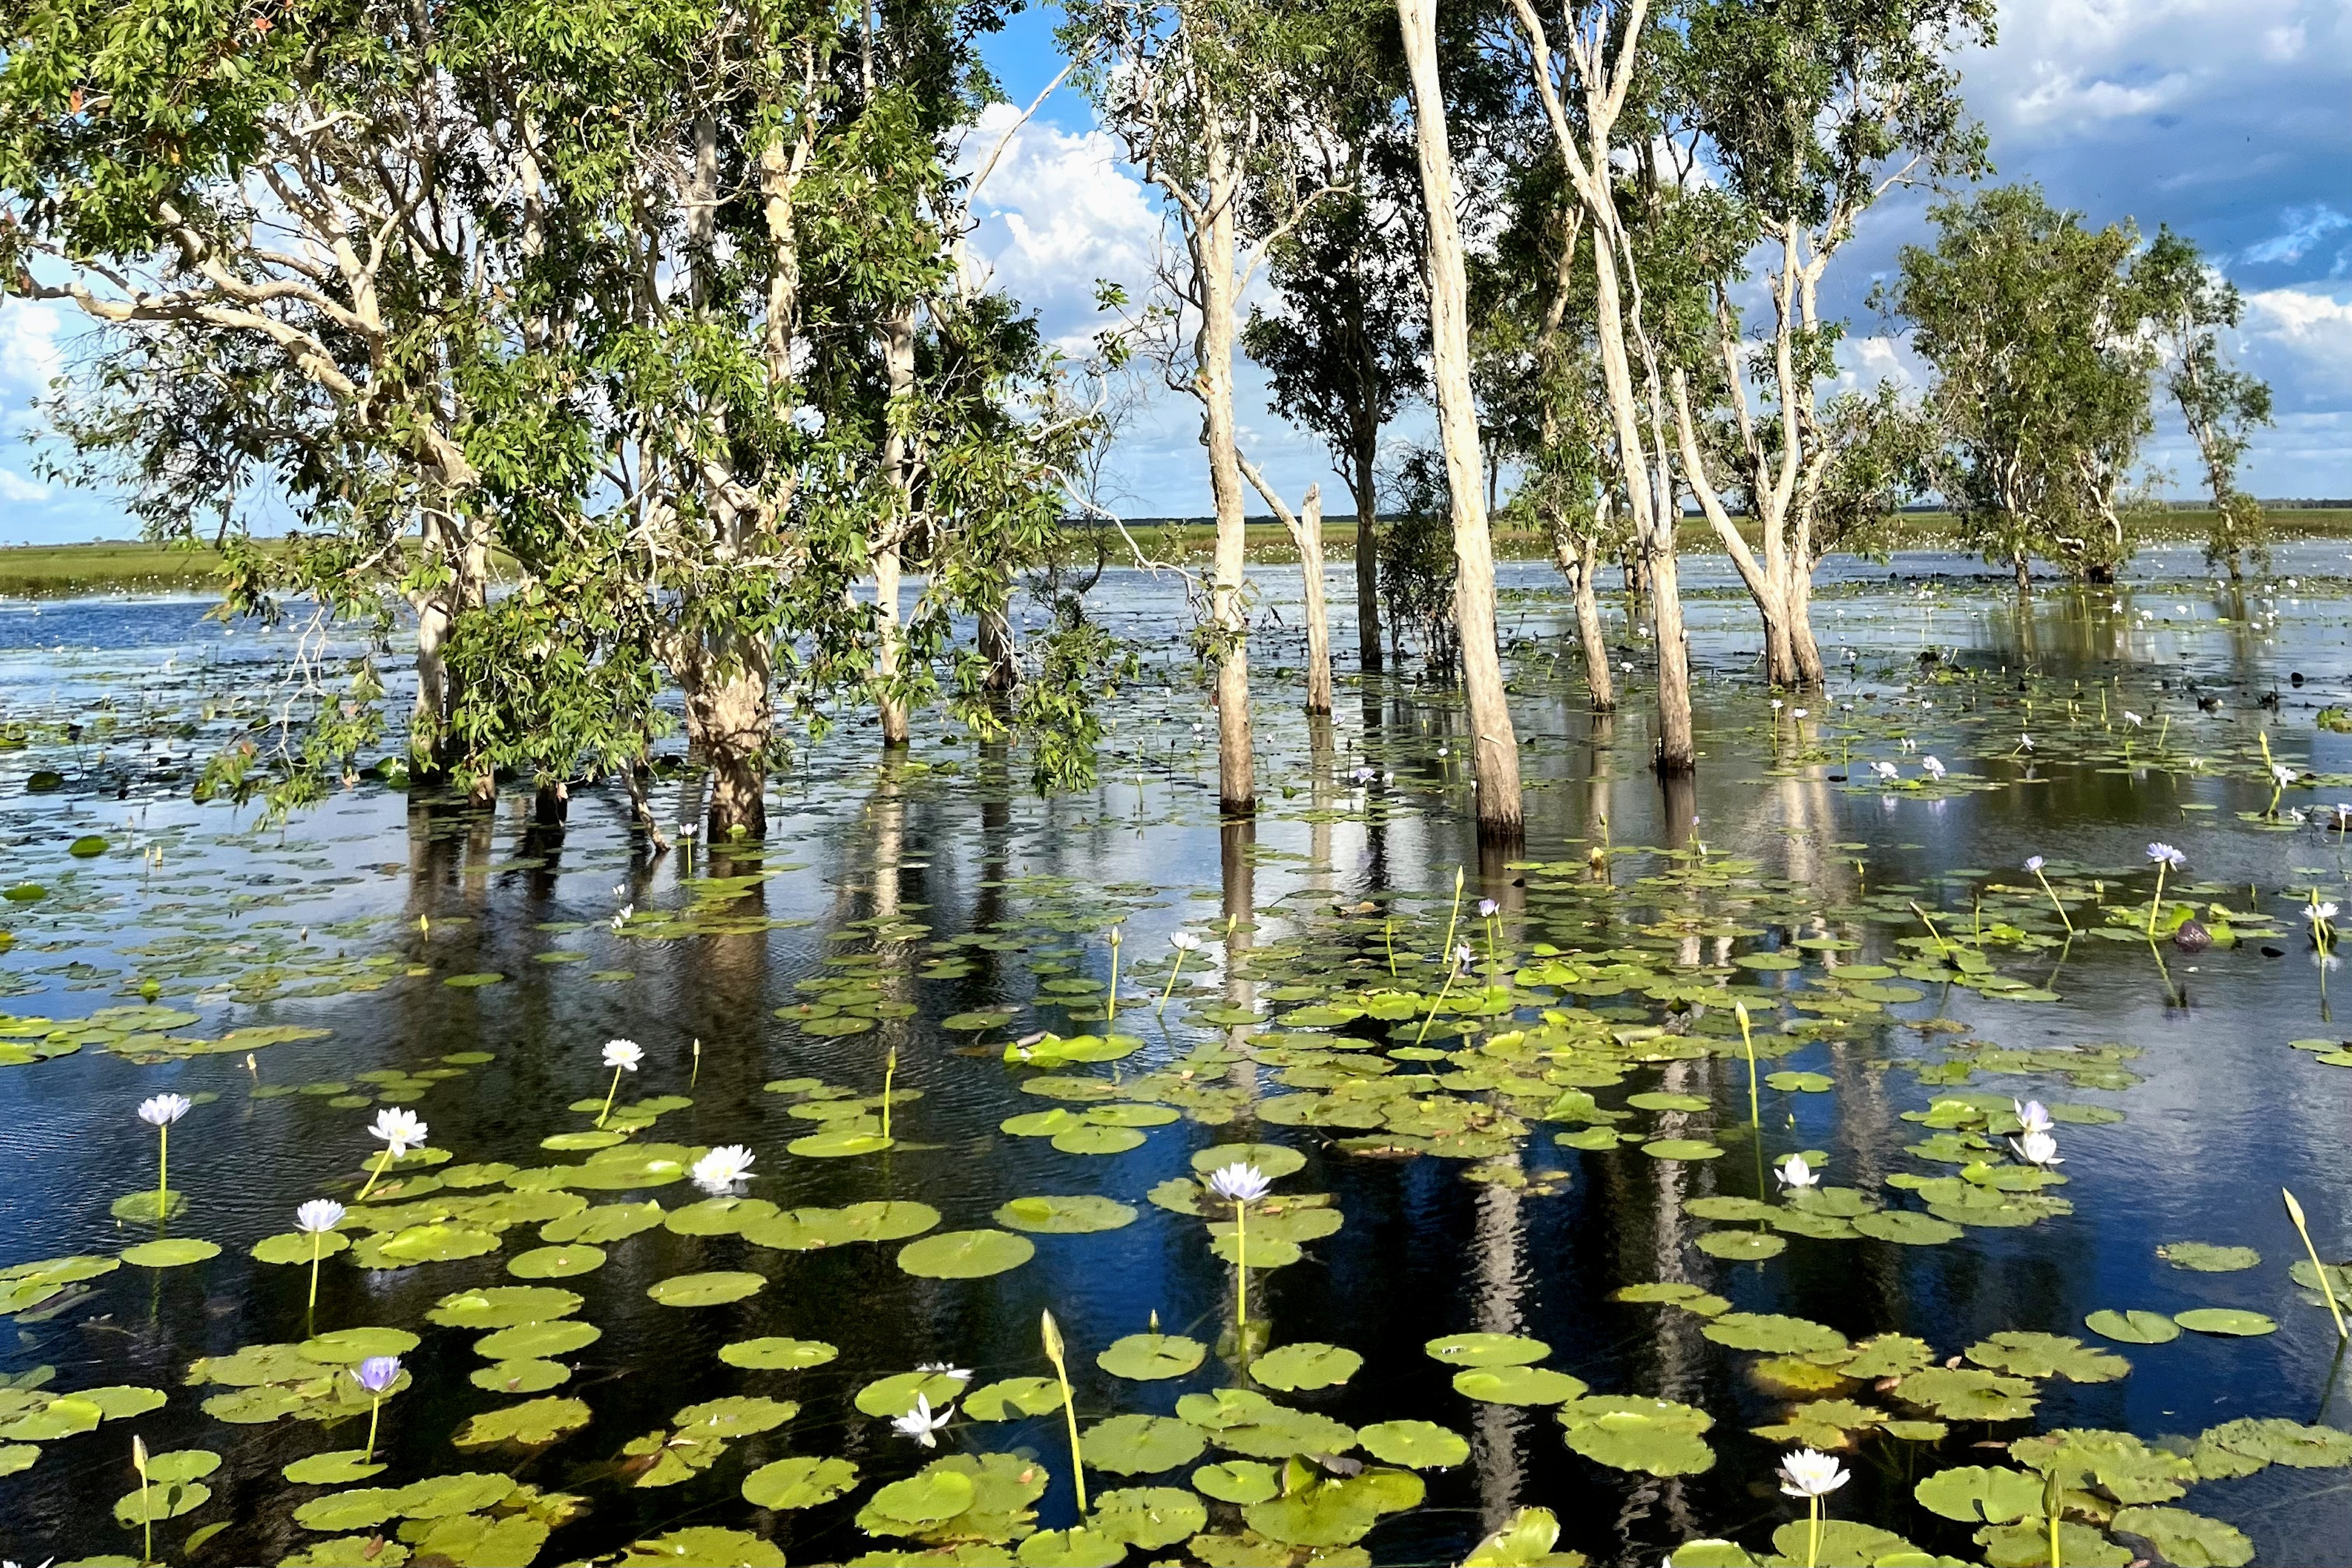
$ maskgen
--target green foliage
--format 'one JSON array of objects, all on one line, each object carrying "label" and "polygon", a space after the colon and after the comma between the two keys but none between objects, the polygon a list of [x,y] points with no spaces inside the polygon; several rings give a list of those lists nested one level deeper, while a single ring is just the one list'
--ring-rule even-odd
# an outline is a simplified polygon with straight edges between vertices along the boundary
[{"label": "green foliage", "polygon": [[1405,452],[1388,479],[1388,523],[1379,541],[1381,593],[1392,629],[1418,639],[1432,668],[1450,668],[1457,653],[1459,637],[1454,625],[1454,595],[1457,564],[1453,544],[1449,480],[1443,455],[1433,447],[1418,446]]},{"label": "green foliage", "polygon": [[2237,486],[2236,474],[2254,428],[2271,423],[2271,390],[2266,383],[2229,364],[2220,340],[2220,330],[2239,325],[2244,305],[2238,289],[2209,266],[2192,242],[2162,226],[2135,269],[2150,295],[2150,310],[2163,335],[2165,385],[2198,445],[2214,509],[2205,553],[2208,565],[2225,565],[2233,579],[2241,575],[2242,556],[2263,571],[2269,565],[2270,522],[2259,502]]}]

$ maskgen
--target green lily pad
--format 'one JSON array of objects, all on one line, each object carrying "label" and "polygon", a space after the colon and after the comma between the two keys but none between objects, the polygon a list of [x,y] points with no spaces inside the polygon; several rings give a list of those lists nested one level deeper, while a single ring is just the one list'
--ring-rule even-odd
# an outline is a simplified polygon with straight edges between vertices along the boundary
[{"label": "green lily pad", "polygon": [[1137,1209],[1100,1195],[1024,1197],[1013,1200],[998,1208],[992,1216],[998,1224],[1013,1230],[1042,1234],[1083,1234],[1119,1229],[1136,1220]]},{"label": "green lily pad", "polygon": [[1237,1163],[1252,1165],[1268,1179],[1276,1181],[1298,1172],[1306,1163],[1305,1155],[1287,1146],[1261,1143],[1218,1144],[1197,1152],[1191,1159],[1192,1169],[1203,1176]]},{"label": "green lily pad", "polygon": [[800,1370],[830,1363],[839,1355],[836,1348],[827,1342],[785,1337],[765,1337],[730,1342],[718,1351],[719,1358],[729,1365],[752,1370]]},{"label": "green lily pad", "polygon": [[1148,1552],[1160,1550],[1193,1536],[1206,1526],[1207,1513],[1199,1498],[1185,1489],[1169,1487],[1142,1487],[1113,1489],[1095,1498],[1090,1527],[1097,1534]]},{"label": "green lily pad", "polygon": [[282,1233],[263,1238],[249,1249],[249,1254],[256,1261],[278,1266],[310,1266],[315,1254],[320,1259],[333,1257],[350,1247],[352,1237],[340,1232],[327,1232],[319,1234]]},{"label": "green lily pad", "polygon": [[706,1568],[712,1564],[727,1564],[733,1568],[785,1568],[786,1559],[781,1549],[748,1531],[712,1526],[694,1526],[667,1532],[661,1536],[636,1541],[618,1561],[617,1568]]},{"label": "green lily pad", "polygon": [[384,1470],[387,1467],[383,1462],[370,1462],[361,1448],[315,1454],[294,1461],[284,1467],[281,1473],[286,1481],[299,1485],[339,1486],[365,1479]]},{"label": "green lily pad", "polygon": [[2197,1462],[2200,1473],[2216,1478],[2226,1472],[2222,1466],[2208,1464],[2209,1448],[2252,1461],[2255,1469],[2269,1462],[2307,1468],[2333,1468],[2352,1464],[2352,1433],[2324,1426],[2305,1426],[2281,1418],[2241,1418],[2207,1430],[2199,1440]]},{"label": "green lily pad", "polygon": [[2056,1376],[2078,1383],[2098,1383],[2116,1380],[2130,1372],[2130,1363],[2123,1357],[2091,1349],[2074,1338],[2019,1331],[2001,1331],[1966,1351],[1969,1362],[2014,1375],[2040,1379]]},{"label": "green lily pad", "polygon": [[2240,1568],[2254,1560],[2254,1545],[2249,1537],[2228,1523],[2177,1508],[2143,1506],[2120,1509],[2108,1525],[2113,1532],[2147,1540],[2163,1560],[2180,1568]]},{"label": "green lily pad", "polygon": [[1115,1376],[1138,1381],[1157,1381],[1184,1376],[1197,1368],[1205,1358],[1207,1348],[1202,1342],[1182,1336],[1145,1333],[1122,1337],[1097,1355],[1097,1364]]},{"label": "green lily pad", "polygon": [[2146,1344],[2162,1344],[2179,1338],[2181,1330],[2169,1317],[2158,1312],[2138,1310],[2102,1310],[2090,1313],[2084,1320],[2085,1326],[2100,1336],[2122,1342]]},{"label": "green lily pad", "polygon": [[919,1236],[940,1224],[940,1212],[925,1204],[900,1201],[859,1203],[838,1208],[800,1208],[751,1220],[740,1228],[744,1238],[755,1245],[783,1250],[814,1250],[864,1242],[881,1242]]},{"label": "green lily pad", "polygon": [[1185,1421],[1139,1414],[1117,1415],[1087,1429],[1080,1437],[1080,1450],[1088,1468],[1124,1475],[1157,1473],[1185,1465],[1199,1458],[1207,1446],[1202,1431]]},{"label": "green lily pad", "polygon": [[[649,1201],[646,1205],[614,1205],[638,1212],[651,1210],[648,1224],[659,1224],[673,1234],[703,1237],[744,1233],[751,1226],[769,1220],[777,1214],[777,1206],[768,1200],[736,1196],[714,1196],[665,1213]],[[599,1243],[607,1238],[585,1233],[577,1237],[552,1234],[553,1226],[541,1230],[542,1238],[552,1241],[578,1239]]]},{"label": "green lily pad", "polygon": [[1486,1403],[1528,1405],[1557,1405],[1583,1395],[1589,1385],[1575,1377],[1553,1370],[1525,1365],[1471,1366],[1454,1373],[1453,1384],[1457,1392],[1471,1399]]},{"label": "green lily pad", "polygon": [[973,1389],[963,1398],[963,1412],[973,1420],[996,1421],[1047,1415],[1063,1407],[1064,1396],[1058,1380],[1039,1376],[1025,1376],[998,1380]]},{"label": "green lily pad", "polygon": [[800,1408],[798,1403],[751,1395],[729,1395],[684,1407],[675,1413],[672,1422],[681,1436],[690,1435],[704,1440],[729,1441],[774,1429],[793,1418]]},{"label": "green lily pad", "polygon": [[1263,1385],[1291,1392],[1336,1386],[1348,1381],[1363,1365],[1363,1357],[1350,1350],[1318,1342],[1300,1342],[1279,1347],[1254,1359],[1249,1369],[1252,1379]]},{"label": "green lily pad", "polygon": [[1213,1499],[1239,1505],[1262,1501],[1278,1495],[1281,1488],[1280,1473],[1271,1465],[1251,1460],[1235,1460],[1202,1466],[1191,1476],[1193,1489]]},{"label": "green lily pad", "polygon": [[511,1359],[496,1362],[470,1373],[468,1381],[476,1386],[495,1393],[506,1394],[539,1394],[570,1381],[572,1371],[560,1363],[538,1359]]},{"label": "green lily pad", "polygon": [[211,1500],[212,1490],[199,1481],[158,1483],[131,1491],[114,1502],[112,1512],[117,1523],[127,1529],[137,1529],[193,1511]]},{"label": "green lily pad", "polygon": [[2179,1242],[2157,1247],[2157,1255],[2177,1268],[2202,1272],[2231,1272],[2252,1268],[2260,1264],[2261,1257],[2257,1249],[2240,1246],[2222,1246],[2194,1242]]},{"label": "green lily pad", "polygon": [[1416,1469],[1452,1468],[1466,1461],[1470,1446],[1457,1433],[1433,1423],[1413,1420],[1392,1420],[1358,1428],[1360,1446],[1383,1462]]},{"label": "green lily pad", "polygon": [[897,1261],[901,1270],[923,1279],[977,1279],[1006,1272],[1030,1260],[1035,1246],[1024,1237],[1003,1231],[983,1229],[940,1233],[909,1244],[898,1252]]},{"label": "green lily pad", "polygon": [[967,1385],[965,1380],[939,1372],[919,1370],[887,1376],[866,1384],[854,1396],[855,1406],[865,1414],[893,1419],[917,1409],[919,1395],[929,1402],[935,1411],[961,1397]]},{"label": "green lily pad", "polygon": [[1747,1231],[1717,1231],[1699,1237],[1694,1244],[1700,1250],[1713,1257],[1734,1261],[1760,1261],[1780,1255],[1789,1244],[1783,1237],[1768,1233]]},{"label": "green lily pad", "polygon": [[572,1277],[590,1272],[603,1266],[608,1256],[603,1248],[584,1244],[536,1247],[518,1255],[508,1261],[507,1271],[519,1279],[552,1279]]},{"label": "green lily pad", "polygon": [[2044,1481],[2041,1476],[2006,1467],[1970,1467],[1944,1469],[1916,1483],[1913,1492],[1920,1505],[1946,1518],[1973,1524],[1981,1522],[2002,1523],[2042,1514]]},{"label": "green lily pad", "polygon": [[787,1146],[788,1152],[796,1155],[814,1158],[835,1158],[857,1156],[879,1152],[891,1146],[892,1140],[884,1138],[878,1131],[852,1121],[792,1141]]},{"label": "green lily pad", "polygon": [[646,1294],[666,1307],[705,1307],[730,1303],[745,1299],[765,1288],[767,1281],[761,1275],[739,1271],[715,1271],[671,1277],[648,1288]]},{"label": "green lily pad", "polygon": [[1721,1147],[1703,1140],[1685,1138],[1670,1138],[1653,1141],[1642,1145],[1642,1152],[1655,1159],[1674,1161],[1703,1161],[1720,1157],[1725,1152]]},{"label": "green lily pad", "polygon": [[592,1323],[566,1321],[522,1324],[488,1333],[475,1342],[476,1353],[494,1362],[544,1359],[579,1350],[601,1339],[603,1331]]},{"label": "green lily pad", "polygon": [[1022,1540],[1013,1560],[1024,1568],[1113,1568],[1126,1558],[1129,1549],[1126,1542],[1081,1525],[1066,1531],[1044,1531]]},{"label": "green lily pad", "polygon": [[[649,1199],[643,1203],[621,1203],[595,1205],[541,1226],[539,1237],[551,1246],[576,1243],[603,1247],[627,1238],[677,1216],[666,1215],[657,1202]],[[750,1205],[760,1200],[733,1200]],[[713,1199],[713,1203],[730,1201]]]},{"label": "green lily pad", "polygon": [[1122,1126],[1083,1122],[1054,1135],[1051,1140],[1052,1147],[1062,1152],[1082,1155],[1106,1156],[1125,1152],[1140,1146],[1147,1141],[1143,1131]]},{"label": "green lily pad", "polygon": [[1550,1354],[1550,1346],[1543,1342],[1528,1337],[1487,1332],[1471,1332],[1432,1339],[1424,1346],[1426,1353],[1444,1363],[1464,1367],[1488,1367],[1530,1364]]},{"label": "green lily pad", "polygon": [[843,1495],[856,1484],[857,1467],[848,1460],[836,1458],[788,1458],[764,1465],[746,1477],[740,1489],[744,1499],[757,1507],[773,1510],[790,1510],[817,1506]]},{"label": "green lily pad", "polygon": [[1717,1316],[1701,1327],[1703,1337],[1735,1349],[1777,1354],[1815,1357],[1843,1350],[1848,1342],[1832,1329],[1809,1320],[1775,1314],[1731,1312]]},{"label": "green lily pad", "polygon": [[492,1330],[566,1318],[579,1311],[585,1300],[577,1294],[553,1286],[499,1286],[454,1293],[441,1298],[426,1314],[428,1321],[443,1326],[469,1329]]},{"label": "green lily pad", "polygon": [[1715,1455],[1701,1436],[1714,1425],[1707,1414],[1685,1405],[1635,1396],[1589,1395],[1564,1405],[1559,1413],[1569,1447],[1584,1457],[1612,1468],[1662,1476],[1701,1473],[1714,1466]]},{"label": "green lily pad", "polygon": [[183,1267],[208,1260],[218,1256],[222,1250],[216,1243],[196,1238],[163,1238],[139,1244],[121,1250],[118,1256],[125,1262],[141,1267],[158,1268]]},{"label": "green lily pad", "polygon": [[459,1448],[482,1447],[502,1443],[541,1447],[565,1433],[587,1425],[592,1417],[588,1405],[577,1398],[551,1396],[498,1407],[474,1415],[460,1426],[451,1440]]},{"label": "green lily pad", "polygon": [[406,1355],[422,1342],[417,1335],[406,1331],[378,1326],[331,1331],[301,1342],[299,1352],[309,1361],[330,1365],[355,1365],[370,1357]]},{"label": "green lily pad", "polygon": [[1937,1245],[1958,1239],[1963,1233],[1962,1227],[1941,1218],[1910,1210],[1886,1210],[1854,1215],[1849,1222],[1854,1230],[1866,1237],[1904,1245],[1919,1246]]},{"label": "green lily pad", "polygon": [[1899,1398],[1949,1420],[2008,1421],[2031,1415],[2039,1400],[2032,1381],[1969,1368],[1930,1367],[1902,1376],[1895,1388]]},{"label": "green lily pad", "polygon": [[2174,1314],[2174,1321],[2181,1327],[2197,1332],[2220,1336],[2248,1337],[2265,1335],[2276,1331],[2276,1321],[2263,1313],[2243,1310],[2207,1308],[2192,1310]]}]

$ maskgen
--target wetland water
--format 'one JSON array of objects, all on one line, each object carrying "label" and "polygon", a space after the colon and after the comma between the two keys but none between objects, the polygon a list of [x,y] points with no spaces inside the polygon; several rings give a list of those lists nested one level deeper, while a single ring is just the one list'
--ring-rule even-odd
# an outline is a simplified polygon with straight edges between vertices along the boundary
[{"label": "wetland water", "polygon": [[[2352,700],[2352,595],[2332,545],[2292,548],[2262,592],[2217,591],[2188,551],[2146,556],[2126,587],[2015,601],[1966,561],[1908,558],[1823,589],[1831,692],[1770,708],[1744,599],[1694,599],[1702,771],[1669,796],[1649,773],[1645,686],[1611,720],[1585,713],[1567,609],[1540,567],[1507,567],[1505,612],[1529,788],[1525,853],[1479,858],[1454,697],[1404,675],[1357,680],[1345,625],[1339,713],[1307,724],[1279,627],[1255,645],[1263,814],[1221,828],[1205,692],[1188,670],[1156,665],[1121,697],[1098,788],[1040,801],[1021,757],[929,728],[904,761],[877,766],[870,728],[845,723],[776,785],[764,854],[642,854],[611,790],[581,791],[560,839],[530,830],[527,798],[468,817],[368,784],[276,830],[188,798],[189,762],[257,711],[286,641],[205,622],[194,600],[0,605],[6,948],[0,961],[0,1552],[19,1563],[137,1560],[146,1508],[157,1560],[202,1563],[934,1561],[1453,1563],[1525,1505],[1558,1514],[1558,1549],[1602,1563],[1805,1562],[1805,1513],[1774,1469],[1800,1444],[1845,1463],[1819,1561],[2046,1563],[2045,1470],[2066,1484],[2063,1561],[2352,1564],[2352,1378],[2278,1189],[2294,1188],[2328,1264],[2352,1257],[2352,1063],[2301,910],[2352,899],[2336,802],[2352,803],[2352,740],[2314,727],[2321,706]],[[1237,1314],[1232,1213],[1198,1185],[1236,1144],[1275,1179],[1246,1221],[1247,1322]],[[1066,1342],[1094,1529],[1077,1536],[1067,1436],[1038,1324],[1050,1309]],[[1112,580],[1113,629],[1156,639],[1180,613],[1169,587]],[[2154,840],[2179,847],[2157,935],[2190,912],[2221,940],[2198,952],[2147,937]],[[360,1205],[383,1109],[413,1110],[430,1132]],[[157,1138],[135,1107],[165,1092],[195,1101],[170,1132],[171,1217],[153,1223]],[[370,1470],[354,1362],[400,1352]],[[352,1205],[310,1285],[295,1206],[324,1195]],[[2049,1105],[2063,1164],[2031,1166],[2009,1142],[2020,1099]],[[706,1198],[685,1166],[733,1142],[756,1157],[732,1197]],[[928,1449],[891,1426],[917,1391],[956,1411]],[[599,1131],[612,1037],[645,1047]],[[1821,1185],[1790,1196],[1771,1167],[1803,1151]],[[2263,744],[2309,779],[2273,791]],[[1735,1002],[1751,1015],[1759,1123]],[[157,1457],[142,1506],[131,1438]]]}]

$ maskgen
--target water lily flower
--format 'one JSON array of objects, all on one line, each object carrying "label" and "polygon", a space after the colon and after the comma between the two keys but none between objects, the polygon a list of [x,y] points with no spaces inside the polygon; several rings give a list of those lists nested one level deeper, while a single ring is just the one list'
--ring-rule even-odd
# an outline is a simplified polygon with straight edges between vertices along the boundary
[{"label": "water lily flower", "polygon": [[1776,713],[1783,709],[1784,705],[1782,700],[1776,698],[1770,700],[1769,706]]},{"label": "water lily flower", "polygon": [[2291,766],[2284,763],[2274,763],[2271,770],[2275,780],[2282,786],[2293,784],[2298,776],[2296,770]]},{"label": "water lily flower", "polygon": [[948,1377],[961,1382],[970,1382],[973,1375],[972,1370],[958,1368],[949,1363],[922,1363],[916,1368],[919,1372]]},{"label": "water lily flower", "polygon": [[2141,714],[2126,710],[2122,711],[2122,717],[2128,725],[2134,728],[2141,727],[2144,721]]},{"label": "water lily flower", "polygon": [[2020,740],[2020,749],[2031,753],[2034,749],[2032,739],[2029,733],[2021,733]]},{"label": "water lily flower", "polygon": [[1163,1008],[1170,998],[1186,957],[1202,947],[1202,940],[1196,934],[1182,930],[1171,934],[1169,940],[1178,954],[1160,1004]]},{"label": "water lily flower", "polygon": [[915,1408],[893,1420],[891,1426],[901,1435],[914,1439],[927,1448],[936,1447],[934,1434],[947,1426],[954,1414],[952,1403],[934,1414],[926,1394],[918,1394]]},{"label": "water lily flower", "polygon": [[319,1235],[333,1230],[347,1212],[344,1205],[331,1199],[311,1199],[298,1206],[295,1220],[296,1230],[305,1234]]},{"label": "water lily flower", "polygon": [[2042,872],[2045,864],[2044,858],[2037,854],[2030,857],[2023,863],[2023,868],[2037,875]]},{"label": "water lily flower", "polygon": [[2338,906],[2332,901],[2307,906],[2305,911],[2306,920],[2315,925],[2321,925],[2331,921],[2338,911]]},{"label": "water lily flower", "polygon": [[603,1048],[603,1063],[614,1069],[613,1080],[595,1125],[601,1129],[607,1120],[622,1073],[635,1071],[643,1058],[643,1048],[634,1041],[617,1038],[608,1042]]},{"label": "water lily flower", "polygon": [[365,1358],[352,1374],[361,1387],[372,1395],[370,1430],[363,1455],[362,1466],[372,1462],[373,1445],[376,1439],[382,1399],[396,1381],[401,1372],[400,1359],[394,1354]]},{"label": "water lily flower", "polygon": [[2055,1124],[2045,1107],[2038,1100],[2017,1101],[2013,1100],[2012,1103],[2015,1114],[2023,1131],[2029,1133],[2049,1133]]},{"label": "water lily flower", "polygon": [[2185,854],[2175,847],[2160,842],[2151,842],[2147,846],[2146,856],[2151,861],[2164,864],[2174,869],[2179,869],[2185,863]]},{"label": "water lily flower", "polygon": [[1934,780],[1939,782],[1946,776],[1947,767],[1937,758],[1931,755],[1925,759],[1922,764],[1923,770]]},{"label": "water lily flower", "polygon": [[1498,912],[1499,907],[1496,901],[1491,899],[1481,899],[1477,906],[1477,912],[1482,919],[1491,919]]},{"label": "water lily flower", "polygon": [[1793,710],[1793,717],[1800,720],[1809,717],[1809,710],[1801,708]]},{"label": "water lily flower", "polygon": [[1849,1479],[1847,1471],[1835,1458],[1807,1447],[1787,1456],[1779,1471],[1782,1480],[1781,1490],[1787,1495],[1818,1499],[1843,1486]]},{"label": "water lily flower", "polygon": [[193,1108],[193,1100],[175,1093],[165,1093],[142,1101],[136,1110],[140,1119],[157,1128],[159,1135],[159,1171],[155,1216],[158,1222],[167,1217],[169,1213],[168,1164],[168,1129]]},{"label": "water lily flower", "polygon": [[2047,1131],[2028,1131],[2021,1138],[2013,1138],[2010,1142],[2020,1157],[2031,1164],[2046,1169],[2065,1162],[2058,1156],[2056,1141]]},{"label": "water lily flower", "polygon": [[1801,1153],[1790,1153],[1775,1169],[1775,1176],[1782,1185],[1793,1191],[1802,1191],[1818,1186],[1820,1180],[1819,1173],[1814,1172]]},{"label": "water lily flower", "polygon": [[138,1108],[138,1116],[143,1121],[159,1128],[167,1128],[185,1115],[193,1107],[193,1101],[173,1092],[152,1097],[141,1102]]},{"label": "water lily flower", "polygon": [[368,1130],[371,1135],[386,1142],[388,1155],[397,1160],[411,1149],[424,1146],[427,1133],[427,1126],[415,1112],[404,1108],[394,1107],[382,1110]]},{"label": "water lily flower", "polygon": [[715,1195],[724,1194],[747,1176],[755,1158],[746,1146],[725,1145],[712,1148],[691,1166],[691,1178],[699,1188]]},{"label": "water lily flower", "polygon": [[621,931],[634,913],[634,906],[633,902],[622,907],[611,919],[611,927],[616,932]]},{"label": "water lily flower", "polygon": [[1890,782],[1895,779],[1898,773],[1897,765],[1890,762],[1877,761],[1871,763],[1873,770],[1881,780]]},{"label": "water lily flower", "polygon": [[1454,954],[1454,961],[1457,969],[1466,969],[1472,962],[1474,955],[1471,949],[1465,944],[1456,944]]},{"label": "water lily flower", "polygon": [[1265,1197],[1270,1190],[1271,1181],[1255,1164],[1237,1162],[1219,1168],[1208,1175],[1206,1182],[1209,1190],[1223,1199],[1239,1205],[1254,1203]]}]

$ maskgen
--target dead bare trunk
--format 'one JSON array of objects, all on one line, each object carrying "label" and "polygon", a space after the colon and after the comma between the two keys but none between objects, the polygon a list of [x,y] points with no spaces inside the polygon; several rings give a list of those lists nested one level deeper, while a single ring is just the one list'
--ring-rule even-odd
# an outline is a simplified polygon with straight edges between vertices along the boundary
[{"label": "dead bare trunk", "polygon": [[1571,584],[1591,707],[1593,712],[1612,712],[1615,706],[1610,656],[1593,582],[1599,563],[1598,536],[1587,537],[1572,549],[1563,531],[1555,532],[1555,557],[1560,570]]},{"label": "dead bare trunk", "polygon": [[1204,132],[1208,183],[1206,209],[1189,236],[1202,317],[1196,339],[1196,384],[1202,406],[1216,527],[1211,610],[1215,637],[1220,807],[1227,815],[1252,815],[1255,804],[1246,619],[1242,602],[1245,577],[1245,502],[1234,405],[1234,361],[1237,246],[1234,209],[1240,178],[1223,125],[1212,114]]},{"label": "dead bare trunk", "polygon": [[1332,689],[1321,530],[1321,502],[1319,484],[1308,487],[1299,513],[1294,514],[1253,463],[1244,458],[1240,460],[1244,473],[1285,525],[1299,552],[1302,566],[1303,608],[1307,643],[1307,712],[1311,716],[1328,716],[1332,710]]},{"label": "dead bare trunk", "polygon": [[1383,669],[1379,601],[1379,569],[1375,436],[1371,442],[1359,441],[1351,458],[1349,482],[1356,512],[1354,560],[1360,668],[1367,673],[1377,673]]},{"label": "dead bare trunk", "polygon": [[1456,564],[1455,613],[1467,706],[1475,742],[1478,828],[1483,838],[1516,839],[1525,831],[1516,737],[1504,685],[1496,625],[1494,563],[1483,488],[1486,476],[1470,377],[1465,272],[1457,225],[1455,190],[1436,54],[1435,0],[1397,0],[1415,113],[1417,151],[1424,207],[1433,375],[1449,479]]}]

